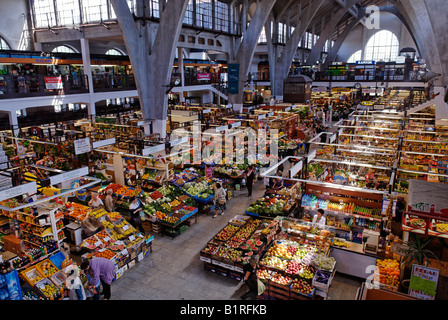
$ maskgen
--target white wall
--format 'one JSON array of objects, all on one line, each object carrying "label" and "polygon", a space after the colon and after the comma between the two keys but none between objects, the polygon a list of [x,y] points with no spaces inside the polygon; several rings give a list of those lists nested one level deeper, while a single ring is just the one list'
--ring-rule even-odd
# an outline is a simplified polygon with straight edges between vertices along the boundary
[{"label": "white wall", "polygon": [[26,50],[33,49],[29,45],[29,33],[25,32],[26,28],[26,17],[28,12],[27,5],[27,0],[0,0],[0,34],[10,46],[14,50]]},{"label": "white wall", "polygon": [[336,61],[347,61],[353,53],[364,48],[368,41],[374,34],[380,30],[388,30],[395,34],[399,40],[400,45],[399,49],[407,47],[417,48],[411,36],[406,27],[402,24],[401,20],[391,13],[382,12],[380,15],[380,29],[374,29],[370,30],[366,28],[361,24],[358,24],[349,34],[339,50]]}]

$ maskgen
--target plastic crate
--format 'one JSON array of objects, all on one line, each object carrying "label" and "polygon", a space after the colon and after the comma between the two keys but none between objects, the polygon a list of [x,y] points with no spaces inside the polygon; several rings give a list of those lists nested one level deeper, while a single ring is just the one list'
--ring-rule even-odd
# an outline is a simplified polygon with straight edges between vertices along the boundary
[{"label": "plastic crate", "polygon": [[49,257],[50,261],[55,265],[57,269],[61,270],[62,268],[62,263],[65,259],[65,255],[61,252],[59,250],[59,252]]},{"label": "plastic crate", "polygon": [[55,285],[61,289],[63,289],[65,285],[65,282],[67,278],[64,272],[60,271],[58,271],[58,272],[50,276],[50,278]]},{"label": "plastic crate", "polygon": [[[52,274],[56,273],[59,269],[48,259],[46,259],[36,265],[37,269],[46,277],[50,277]],[[54,268],[56,271],[50,274],[47,272],[45,266]]]},{"label": "plastic crate", "polygon": [[33,286],[38,282],[44,279],[45,279],[45,275],[42,274],[36,267],[37,266],[33,266],[21,271],[20,276],[31,286]]}]

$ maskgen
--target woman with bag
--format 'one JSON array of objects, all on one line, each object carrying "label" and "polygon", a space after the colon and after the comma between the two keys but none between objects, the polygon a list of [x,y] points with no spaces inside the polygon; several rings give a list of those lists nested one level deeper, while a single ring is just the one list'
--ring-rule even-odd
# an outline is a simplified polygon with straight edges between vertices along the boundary
[{"label": "woman with bag", "polygon": [[262,285],[259,291],[259,281],[260,281],[257,277],[256,273],[258,260],[258,256],[252,256],[248,264],[243,265],[243,272],[244,276],[243,279],[244,283],[248,286],[249,290],[244,294],[241,297],[242,300],[256,300],[257,295],[261,294],[264,289]]},{"label": "woman with bag", "polygon": [[145,231],[143,227],[140,215],[140,211],[142,211],[141,205],[140,202],[137,197],[133,197],[129,209],[131,213],[131,225],[135,227],[134,228],[139,229],[145,235]]},{"label": "woman with bag", "polygon": [[215,218],[217,217],[219,211],[221,211],[220,215],[223,215],[225,210],[226,210],[226,205],[227,195],[226,190],[222,187],[220,183],[216,183],[215,200],[215,215],[212,217]]}]

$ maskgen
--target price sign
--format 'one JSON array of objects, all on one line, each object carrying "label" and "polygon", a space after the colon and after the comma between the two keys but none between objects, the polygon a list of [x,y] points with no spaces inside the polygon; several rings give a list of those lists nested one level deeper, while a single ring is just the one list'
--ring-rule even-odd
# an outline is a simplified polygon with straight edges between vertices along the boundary
[{"label": "price sign", "polygon": [[77,155],[87,153],[91,151],[91,149],[90,138],[85,138],[83,139],[79,139],[74,141],[75,153]]},{"label": "price sign", "polygon": [[437,285],[439,274],[439,270],[418,265],[414,264],[412,268],[412,271],[409,288],[409,294],[415,297],[426,300],[434,300],[436,292]]}]

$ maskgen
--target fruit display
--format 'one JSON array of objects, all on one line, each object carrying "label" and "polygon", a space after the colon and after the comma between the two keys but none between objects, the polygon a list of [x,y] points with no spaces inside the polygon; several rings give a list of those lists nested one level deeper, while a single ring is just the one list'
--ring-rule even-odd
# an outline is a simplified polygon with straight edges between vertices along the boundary
[{"label": "fruit display", "polygon": [[62,297],[60,290],[54,283],[47,279],[44,279],[47,281],[43,281],[40,283],[36,284],[36,287],[44,294],[46,298],[52,300],[56,300]]},{"label": "fruit display", "polygon": [[37,267],[41,273],[47,277],[48,277],[56,273],[58,270],[50,260],[46,259],[37,265]]},{"label": "fruit display", "polygon": [[70,203],[68,209],[68,215],[72,218],[76,220],[82,221],[83,220],[86,218],[91,210],[92,209],[87,206],[86,206],[76,203]]},{"label": "fruit display", "polygon": [[292,278],[288,276],[282,275],[282,274],[277,272],[273,272],[269,280],[270,284],[272,282],[285,286],[289,286],[291,284],[292,280]]},{"label": "fruit display", "polygon": [[320,269],[331,271],[334,269],[336,262],[334,258],[332,257],[327,256],[323,254],[317,254],[316,258],[314,260],[314,265]]},{"label": "fruit display", "polygon": [[30,267],[30,268],[25,270],[21,272],[21,276],[25,279],[32,285],[33,285],[40,281],[44,279],[44,275],[35,267]]},{"label": "fruit display", "polygon": [[268,195],[270,196],[263,197],[259,199],[253,203],[247,208],[247,212],[260,216],[260,215],[269,216],[274,216],[283,215],[287,213],[285,209],[289,197],[285,196],[277,195]]},{"label": "fruit display", "polygon": [[263,266],[276,268],[282,270],[286,270],[289,261],[279,258],[280,257],[265,255],[260,262],[260,265],[264,265]]},{"label": "fruit display", "polygon": [[391,286],[394,291],[398,288],[400,282],[399,277],[400,279],[400,264],[397,260],[391,259],[385,259],[383,260],[377,259],[376,263],[377,267],[374,276],[374,280],[382,284],[386,285]]},{"label": "fruit display", "polygon": [[291,289],[292,292],[299,293],[307,295],[311,295],[313,293],[314,289],[313,285],[310,284],[306,281],[302,279],[298,278],[292,280]]},{"label": "fruit display", "polygon": [[99,209],[91,210],[89,214],[89,215],[95,217],[95,218],[99,218],[105,215],[107,215],[108,212],[105,209],[101,208],[97,208]]},{"label": "fruit display", "polygon": [[291,259],[293,255],[291,252],[292,251],[288,251],[288,247],[280,242],[276,242],[268,249],[267,254],[267,255],[280,257],[281,258],[287,259]]},{"label": "fruit display", "polygon": [[122,216],[119,212],[109,212],[107,213],[108,219],[112,222],[114,222],[119,220],[123,217]]},{"label": "fruit display", "polygon": [[271,276],[274,271],[267,269],[262,268],[258,268],[256,272],[257,278],[259,278],[261,280],[266,280],[270,279]]},{"label": "fruit display", "polygon": [[338,239],[334,239],[333,244],[334,246],[341,247],[350,248],[350,243],[344,240]]},{"label": "fruit display", "polygon": [[115,252],[114,254],[111,250],[107,250],[107,249],[105,250],[101,250],[94,253],[94,256],[97,257],[105,258],[110,260],[114,258],[115,256]]},{"label": "fruit display", "polygon": [[92,250],[101,245],[102,245],[102,242],[94,235],[91,236],[83,240],[80,246],[87,249]]},{"label": "fruit display", "polygon": [[171,224],[175,224],[181,220],[178,217],[174,216],[165,216],[163,219],[163,221],[168,223]]},{"label": "fruit display", "polygon": [[[243,224],[240,228],[232,237],[232,238],[227,241],[227,245],[231,247],[236,248],[240,247],[246,240],[255,230],[261,222],[261,220],[257,219],[247,221],[244,225]],[[258,240],[257,240],[252,241],[248,242],[250,243],[246,243],[245,249],[246,249],[250,248],[254,250],[251,251],[256,251],[256,247],[251,244],[254,244],[260,246],[261,246],[262,242]]]},{"label": "fruit display", "polygon": [[301,273],[305,266],[301,263],[295,260],[290,260],[286,268],[285,272],[289,274],[296,275],[300,273]]},{"label": "fruit display", "polygon": [[238,229],[238,227],[228,224],[217,234],[216,233],[215,239],[221,241],[227,241]]}]

